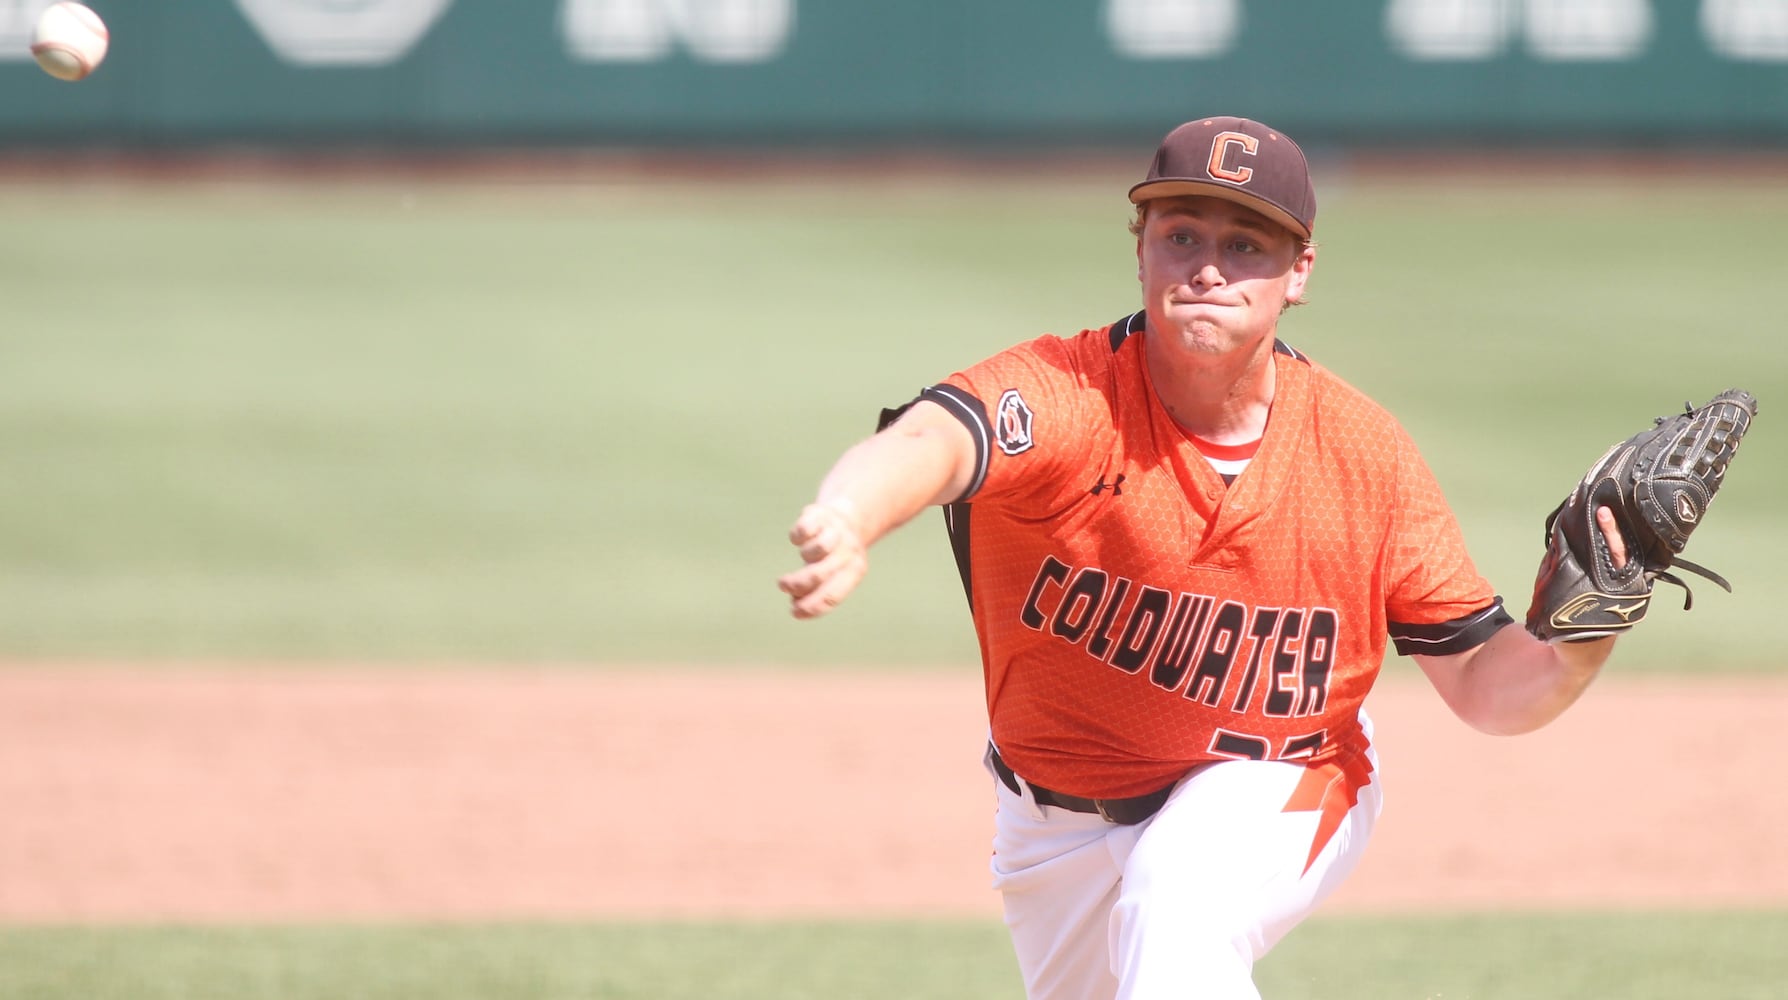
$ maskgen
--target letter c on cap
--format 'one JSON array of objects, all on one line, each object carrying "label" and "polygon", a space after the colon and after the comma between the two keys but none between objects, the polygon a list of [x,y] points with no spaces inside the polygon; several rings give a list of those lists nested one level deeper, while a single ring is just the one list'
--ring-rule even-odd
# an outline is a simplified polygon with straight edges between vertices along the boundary
[{"label": "letter c on cap", "polygon": [[1251,179],[1253,172],[1252,167],[1242,166],[1231,168],[1224,165],[1231,144],[1240,146],[1243,153],[1252,156],[1258,152],[1259,141],[1256,137],[1233,131],[1224,131],[1214,138],[1207,170],[1212,177],[1244,185]]}]

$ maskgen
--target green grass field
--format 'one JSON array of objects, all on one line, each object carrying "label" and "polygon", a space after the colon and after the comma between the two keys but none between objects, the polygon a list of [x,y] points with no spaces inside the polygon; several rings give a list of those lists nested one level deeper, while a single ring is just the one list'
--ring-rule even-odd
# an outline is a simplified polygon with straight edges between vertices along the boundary
[{"label": "green grass field", "polygon": [[[561,925],[47,929],[0,931],[0,997],[82,1000],[674,1000],[1023,1000],[1005,929],[996,922],[835,922],[762,924]],[[1319,918],[1300,929],[1256,967],[1263,995],[1282,1000],[1779,1000],[1788,969],[1780,944],[1788,930],[1788,914],[1591,914],[1415,919]]]},{"label": "green grass field", "polygon": [[[0,242],[0,455],[0,659],[399,661],[877,665],[973,670],[974,642],[936,518],[888,539],[856,600],[822,623],[791,623],[772,581],[793,562],[782,533],[837,452],[870,429],[878,409],[1016,339],[1103,324],[1135,308],[1126,174],[1074,181],[677,184],[619,180],[513,186],[404,183],[164,186],[21,184],[0,187],[11,236]],[[1758,393],[1763,412],[1712,518],[1688,553],[1736,581],[1731,597],[1703,584],[1692,615],[1664,600],[1617,660],[1620,671],[1782,671],[1766,611],[1788,599],[1788,536],[1776,516],[1788,442],[1774,424],[1788,391],[1776,313],[1788,189],[1759,179],[1716,186],[1584,179],[1549,187],[1392,183],[1335,170],[1322,185],[1321,254],[1309,306],[1289,315],[1281,334],[1400,413],[1449,491],[1484,570],[1521,609],[1537,562],[1541,519],[1600,450],[1663,411],[1738,383]],[[609,926],[0,929],[0,998],[241,1000],[369,998],[1017,998],[1015,971],[998,925],[898,924]],[[1679,1000],[1763,1000],[1783,995],[1788,914],[1769,913],[1318,919],[1262,964],[1261,985],[1276,1000]]]},{"label": "green grass field", "polygon": [[[940,525],[932,514],[885,543],[858,597],[831,620],[791,623],[772,581],[793,564],[782,534],[837,452],[871,428],[878,409],[1012,341],[1112,321],[1137,302],[1121,175],[1033,183],[777,181],[720,186],[617,180],[532,185],[383,183],[0,186],[12,237],[0,245],[0,291],[11,312],[0,334],[0,658],[438,660],[971,665],[975,649]],[[1775,235],[1788,221],[1788,191],[1760,181],[1727,185],[1398,186],[1336,170],[1325,180],[1313,304],[1289,315],[1282,336],[1382,400],[1409,425],[1457,506],[1482,567],[1518,608],[1526,605],[1544,514],[1604,447],[1678,404],[1741,383],[1761,397],[1763,413],[1712,519],[1689,553],[1737,582],[1735,597],[1704,585],[1694,614],[1678,614],[1667,589],[1642,638],[1621,651],[1623,669],[1778,670],[1762,611],[1788,598],[1788,537],[1773,514],[1788,451],[1772,413],[1788,396],[1772,293],[1788,255]]]}]

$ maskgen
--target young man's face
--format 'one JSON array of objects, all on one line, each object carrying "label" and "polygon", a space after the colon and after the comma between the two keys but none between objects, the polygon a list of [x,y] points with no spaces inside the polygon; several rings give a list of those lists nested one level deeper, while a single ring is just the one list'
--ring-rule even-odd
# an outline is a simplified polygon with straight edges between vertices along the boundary
[{"label": "young man's face", "polygon": [[1271,337],[1284,306],[1301,298],[1316,255],[1295,235],[1249,208],[1218,198],[1193,196],[1162,199],[1149,203],[1145,225],[1137,244],[1138,270],[1150,329],[1174,334],[1181,343],[1201,353],[1219,354],[1258,344],[1262,337]]}]

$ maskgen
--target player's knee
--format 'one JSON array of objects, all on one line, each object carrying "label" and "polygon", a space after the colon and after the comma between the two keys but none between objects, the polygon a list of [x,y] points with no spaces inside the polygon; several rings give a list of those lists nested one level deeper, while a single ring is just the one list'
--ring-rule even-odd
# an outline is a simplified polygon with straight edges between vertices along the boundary
[{"label": "player's knee", "polygon": [[1265,949],[1266,939],[1254,915],[1254,901],[1224,893],[1209,893],[1160,891],[1154,886],[1125,886],[1112,912],[1113,942],[1127,941],[1139,943],[1151,941],[1169,943],[1150,946],[1181,948],[1207,955],[1212,961],[1223,961],[1230,957],[1250,967]]},{"label": "player's knee", "polygon": [[1204,995],[1227,998],[1259,998],[1252,982],[1252,971],[1261,949],[1247,921],[1237,919],[1217,909],[1172,896],[1135,893],[1122,896],[1112,911],[1109,942],[1112,974],[1136,996],[1170,995],[1190,981],[1199,983]]}]

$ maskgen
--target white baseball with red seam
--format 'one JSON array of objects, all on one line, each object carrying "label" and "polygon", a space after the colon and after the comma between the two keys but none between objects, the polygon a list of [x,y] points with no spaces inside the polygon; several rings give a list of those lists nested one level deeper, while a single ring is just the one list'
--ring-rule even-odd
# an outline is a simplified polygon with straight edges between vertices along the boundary
[{"label": "white baseball with red seam", "polygon": [[72,81],[83,79],[95,70],[105,57],[109,46],[109,33],[104,23],[94,11],[83,4],[65,1],[53,4],[44,10],[35,25],[31,48],[31,52],[44,71],[61,80]]}]

